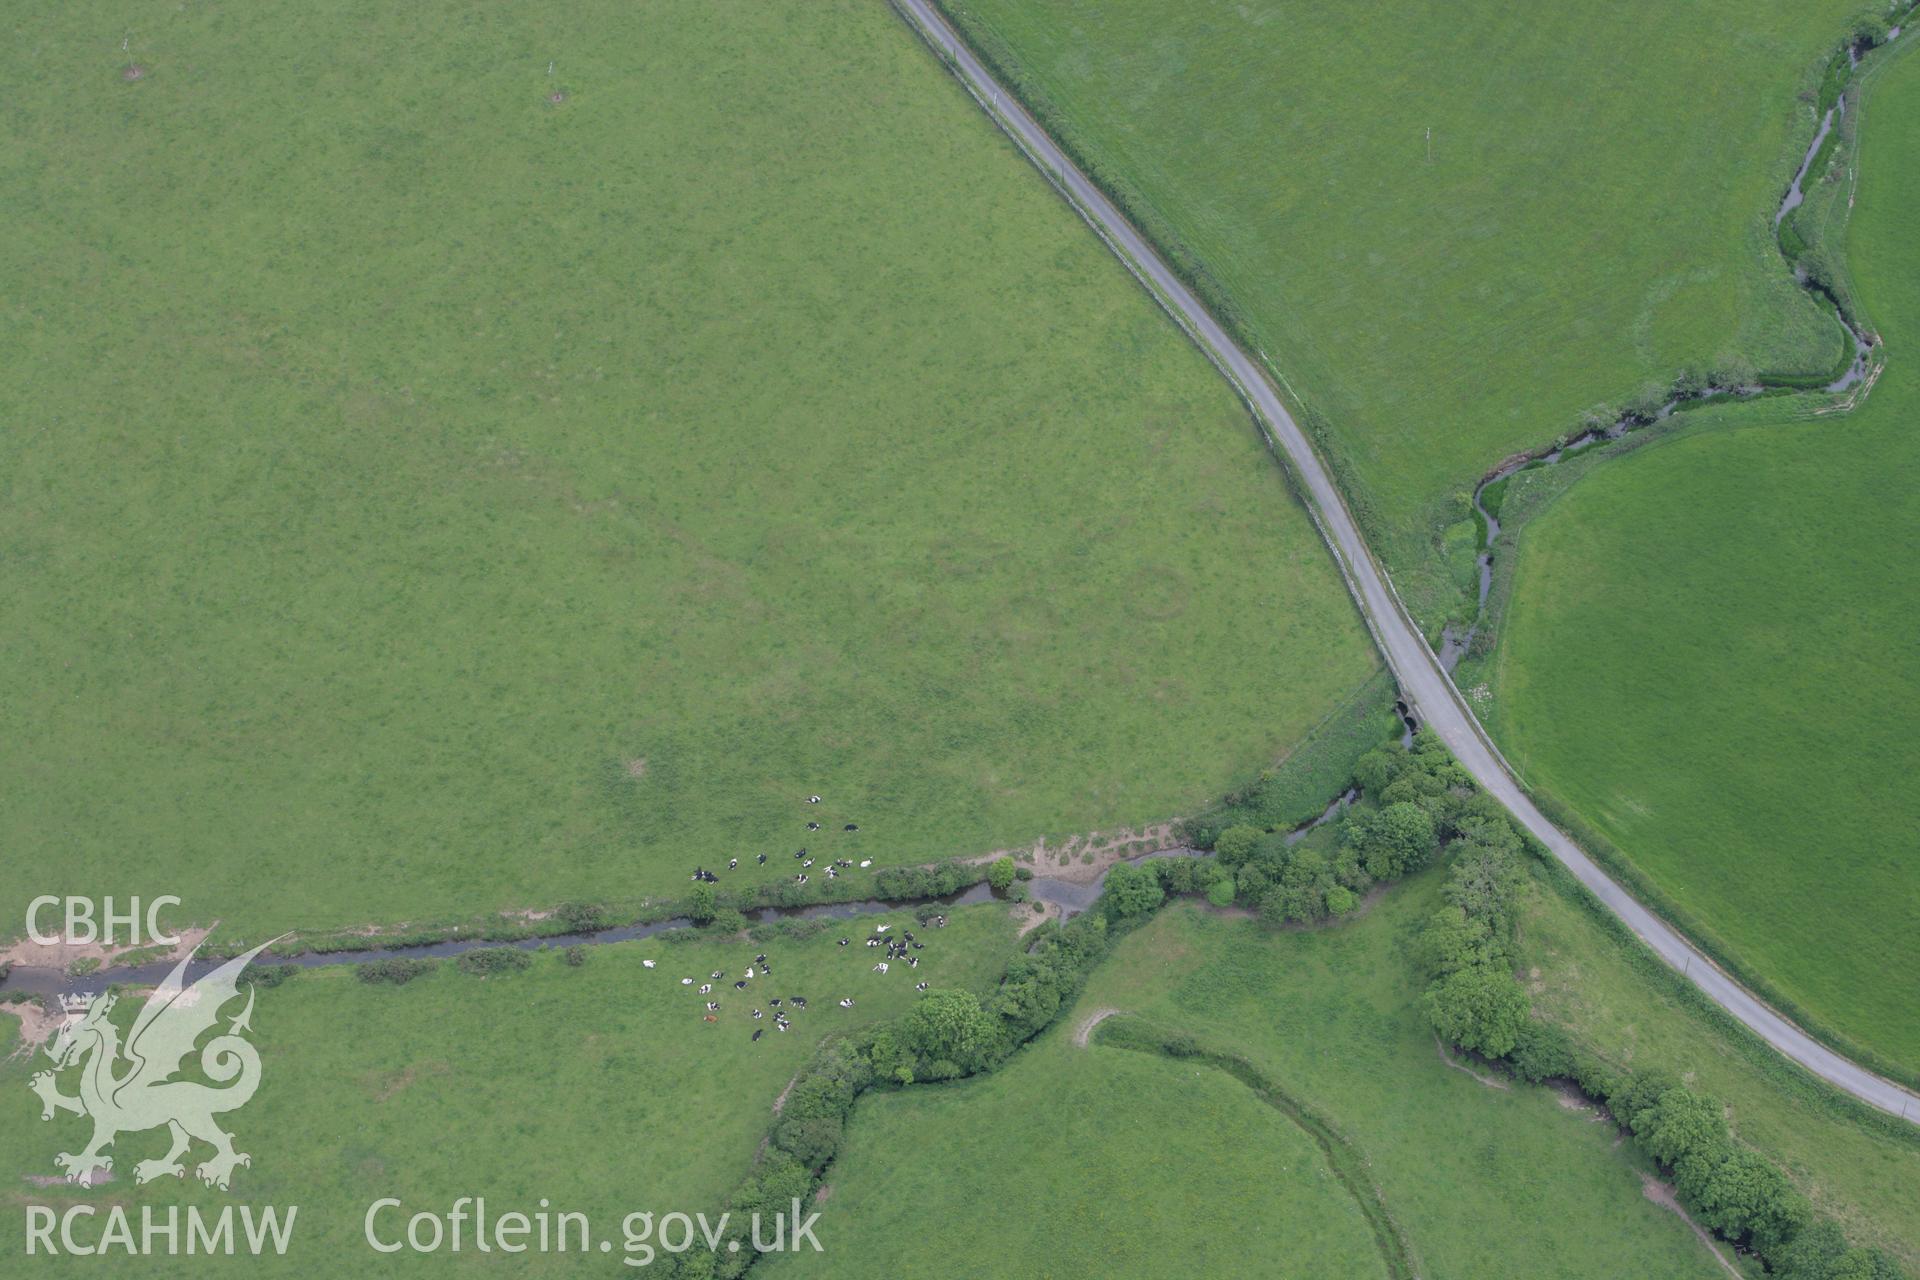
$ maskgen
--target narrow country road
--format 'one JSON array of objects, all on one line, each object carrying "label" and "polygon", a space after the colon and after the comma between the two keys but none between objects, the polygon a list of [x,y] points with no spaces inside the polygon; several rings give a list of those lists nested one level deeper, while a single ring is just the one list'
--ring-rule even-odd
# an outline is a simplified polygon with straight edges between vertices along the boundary
[{"label": "narrow country road", "polygon": [[1282,403],[1273,385],[1103,193],[1076,167],[1006,88],[998,84],[927,0],[892,0],[896,7],[947,60],[982,107],[1049,178],[1237,388],[1276,447],[1283,451],[1309,496],[1310,509],[1404,695],[1484,789],[1500,800],[1574,875],[1669,965],[1775,1048],[1816,1075],[1872,1105],[1920,1124],[1920,1096],[1875,1075],[1815,1040],[1748,992],[1608,876],[1535,806],[1453,685],[1373,558],[1328,471]]}]

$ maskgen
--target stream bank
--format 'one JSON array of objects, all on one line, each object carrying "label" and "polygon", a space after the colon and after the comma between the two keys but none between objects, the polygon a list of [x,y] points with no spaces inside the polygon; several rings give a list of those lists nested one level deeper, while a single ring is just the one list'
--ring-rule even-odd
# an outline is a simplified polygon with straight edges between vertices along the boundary
[{"label": "stream bank", "polygon": [[1443,627],[1436,653],[1450,675],[1488,627],[1496,544],[1502,529],[1499,517],[1506,482],[1521,471],[1552,466],[1619,440],[1633,432],[1670,420],[1675,414],[1712,401],[1807,393],[1842,396],[1856,388],[1868,389],[1880,341],[1847,306],[1840,291],[1809,268],[1806,258],[1811,246],[1796,228],[1792,215],[1806,203],[1808,181],[1840,145],[1852,75],[1872,51],[1890,46],[1903,33],[1901,25],[1892,25],[1879,43],[1855,36],[1835,58],[1816,106],[1817,129],[1774,213],[1771,223],[1778,247],[1797,284],[1815,296],[1843,330],[1850,348],[1830,375],[1818,378],[1766,376],[1738,385],[1694,384],[1684,378],[1674,385],[1666,401],[1653,410],[1626,409],[1611,425],[1578,433],[1539,451],[1511,456],[1481,477],[1471,493],[1471,509],[1479,530],[1475,614],[1464,628],[1450,621]]}]

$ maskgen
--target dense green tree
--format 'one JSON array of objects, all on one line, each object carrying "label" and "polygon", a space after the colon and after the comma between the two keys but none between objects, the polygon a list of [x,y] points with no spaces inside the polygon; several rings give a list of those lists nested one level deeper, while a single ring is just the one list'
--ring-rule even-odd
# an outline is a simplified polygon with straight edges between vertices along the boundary
[{"label": "dense green tree", "polygon": [[687,909],[689,918],[699,925],[709,924],[714,918],[717,910],[717,897],[715,889],[711,884],[701,882],[695,884],[689,896]]},{"label": "dense green tree", "polygon": [[1640,1112],[1633,1124],[1634,1132],[1650,1155],[1668,1166],[1677,1166],[1682,1159],[1724,1146],[1728,1139],[1727,1127],[1719,1103],[1677,1084],[1663,1092],[1654,1104]]},{"label": "dense green tree", "polygon": [[988,880],[991,888],[997,892],[1004,893],[1014,882],[1016,867],[1012,858],[1004,856],[994,862],[989,869]]},{"label": "dense green tree", "polygon": [[1768,1259],[1775,1275],[1782,1280],[1904,1280],[1904,1273],[1893,1259],[1879,1250],[1849,1246],[1837,1224],[1830,1220],[1822,1220],[1806,1228]]},{"label": "dense green tree", "polygon": [[1447,785],[1439,777],[1418,768],[1404,773],[1392,783],[1378,793],[1377,798],[1383,805],[1404,802],[1418,802],[1424,798],[1440,796],[1448,790]]},{"label": "dense green tree", "polygon": [[1538,1020],[1528,1020],[1508,1057],[1509,1064],[1522,1079],[1536,1083],[1555,1077],[1574,1075],[1577,1069],[1577,1053],[1569,1035],[1559,1025]]},{"label": "dense green tree", "polygon": [[812,1180],[808,1169],[793,1156],[776,1145],[769,1148],[765,1158],[732,1198],[732,1207],[743,1220],[758,1211],[770,1221],[774,1213],[790,1213],[792,1200],[808,1196],[812,1190]]},{"label": "dense green tree", "polygon": [[1445,906],[1431,916],[1416,945],[1417,958],[1430,975],[1444,976],[1466,968],[1496,960],[1500,955],[1485,921],[1470,916],[1458,906]]},{"label": "dense green tree", "polygon": [[1485,922],[1490,935],[1503,941],[1511,937],[1515,910],[1521,898],[1527,875],[1514,854],[1506,850],[1469,841],[1457,840],[1449,848],[1452,864],[1443,892],[1448,902],[1464,911],[1467,916]]},{"label": "dense green tree", "polygon": [[1410,754],[1396,746],[1382,746],[1366,752],[1354,764],[1354,780],[1367,795],[1376,797],[1412,765]]},{"label": "dense green tree", "polygon": [[1422,1002],[1434,1027],[1446,1041],[1491,1057],[1501,1057],[1512,1050],[1530,1013],[1526,994],[1512,975],[1495,966],[1479,965],[1461,969],[1438,980],[1426,993]]},{"label": "dense green tree", "polygon": [[1668,1090],[1681,1086],[1678,1076],[1670,1070],[1658,1067],[1635,1072],[1607,1097],[1609,1108],[1631,1130],[1637,1134],[1642,1131],[1642,1117],[1651,1117],[1652,1109]]},{"label": "dense green tree", "polygon": [[1236,867],[1246,861],[1261,833],[1257,828],[1242,824],[1228,827],[1219,833],[1214,844],[1214,852],[1221,863],[1229,867]]},{"label": "dense green tree", "polygon": [[1152,870],[1122,862],[1114,865],[1108,873],[1102,900],[1109,918],[1115,920],[1136,918],[1152,911],[1164,901],[1165,894],[1157,874]]},{"label": "dense green tree", "polygon": [[1262,916],[1277,923],[1281,921],[1307,922],[1321,919],[1327,914],[1326,890],[1335,885],[1326,858],[1316,851],[1302,847],[1292,850],[1276,884],[1265,893],[1261,900]]},{"label": "dense green tree", "polygon": [[1499,802],[1483,792],[1477,791],[1459,801],[1454,816],[1455,837],[1517,855],[1524,853],[1524,845],[1509,816]]},{"label": "dense green tree", "polygon": [[1708,1225],[1728,1239],[1767,1256],[1798,1234],[1811,1218],[1811,1205],[1791,1187],[1781,1170],[1754,1151],[1737,1147],[1713,1169],[1695,1205]]},{"label": "dense green tree", "polygon": [[1258,865],[1249,864],[1240,867],[1235,876],[1237,900],[1244,905],[1257,906],[1273,883],[1272,877]]},{"label": "dense green tree", "polygon": [[843,1135],[844,1121],[840,1115],[820,1115],[803,1118],[782,1118],[776,1129],[776,1140],[799,1161],[811,1168],[820,1168],[833,1158],[838,1151]]},{"label": "dense green tree", "polygon": [[1343,845],[1335,856],[1332,869],[1337,882],[1357,895],[1362,895],[1370,889],[1374,882],[1357,849],[1349,845]]},{"label": "dense green tree", "polygon": [[875,1078],[902,1085],[912,1084],[915,1078],[916,1055],[903,1035],[896,1034],[891,1027],[883,1027],[875,1032],[867,1047],[867,1056]]},{"label": "dense green tree", "polygon": [[900,1021],[900,1037],[907,1047],[920,1056],[929,1072],[933,1064],[948,1062],[958,1067],[958,1074],[970,1073],[985,1065],[998,1045],[997,1025],[972,992],[958,989],[939,989],[928,992]]},{"label": "dense green tree", "polygon": [[1424,727],[1415,734],[1411,749],[1414,762],[1418,768],[1439,778],[1448,787],[1470,787],[1474,784],[1470,775],[1430,727]]},{"label": "dense green tree", "polygon": [[1377,880],[1395,879],[1426,864],[1436,847],[1436,830],[1433,818],[1416,804],[1402,801],[1377,810],[1353,815],[1343,824],[1342,843],[1355,851],[1370,876]]}]

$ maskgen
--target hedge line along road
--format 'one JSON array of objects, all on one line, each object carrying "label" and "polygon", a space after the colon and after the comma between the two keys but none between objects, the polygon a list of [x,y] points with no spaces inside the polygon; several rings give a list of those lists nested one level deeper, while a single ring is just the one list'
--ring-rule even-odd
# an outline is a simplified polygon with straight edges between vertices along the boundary
[{"label": "hedge line along road", "polygon": [[982,64],[927,0],[892,0],[896,8],[943,58],[990,116],[1033,161],[1238,389],[1275,447],[1284,452],[1309,499],[1307,503],[1404,695],[1484,789],[1499,799],[1531,833],[1666,963],[1772,1046],[1819,1077],[1867,1103],[1920,1124],[1920,1096],[1878,1076],[1821,1044],[1758,999],[1608,876],[1537,808],[1462,699],[1372,556],[1323,462],[1284,406],[1271,382],[1121,213]]}]

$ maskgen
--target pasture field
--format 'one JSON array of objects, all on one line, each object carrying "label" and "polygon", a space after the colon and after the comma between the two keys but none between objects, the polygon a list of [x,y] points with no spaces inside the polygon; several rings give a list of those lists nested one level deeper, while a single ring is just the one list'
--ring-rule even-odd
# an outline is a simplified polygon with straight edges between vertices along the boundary
[{"label": "pasture field", "polygon": [[1557,1022],[1622,1066],[1664,1065],[1685,1074],[1696,1089],[1723,1102],[1733,1132],[1778,1163],[1821,1212],[1835,1217],[1852,1240],[1882,1247],[1901,1259],[1910,1272],[1920,1270],[1920,1202],[1912,1192],[1920,1183],[1920,1132],[1876,1113],[1862,1124],[1862,1108],[1799,1071],[1751,1034],[1729,1028],[1730,1019],[1702,1008],[1702,1001],[1636,943],[1626,943],[1602,927],[1595,916],[1545,885],[1530,896],[1522,916],[1518,962],[1526,974],[1535,1015]]},{"label": "pasture field", "polygon": [[884,1275],[903,1278],[1076,1276],[1159,1277],[1177,1273],[1229,1277],[1379,1277],[1385,1274],[1360,1211],[1332,1175],[1311,1139],[1224,1072],[1119,1049],[1076,1046],[1073,1032],[1084,1006],[1000,1071],[975,1081],[871,1097],[860,1102],[846,1149],[828,1179],[833,1236],[825,1252],[767,1259],[760,1264],[769,1277]]},{"label": "pasture field", "polygon": [[1426,626],[1469,608],[1470,555],[1446,552],[1473,539],[1465,495],[1503,457],[1576,429],[1588,410],[1619,407],[1669,386],[1684,368],[1733,374],[1826,370],[1841,357],[1842,333],[1792,280],[1771,240],[1770,216],[1814,127],[1798,93],[1811,89],[1858,6],[1851,0],[1709,0],[1705,3],[1362,5],[1321,0],[1256,0],[1230,5],[1154,0],[941,0],[944,7],[1172,254],[1272,365],[1315,433],[1409,605]]},{"label": "pasture field", "polygon": [[[1121,941],[1060,1025],[1069,1031],[1096,1009],[1118,1008],[1215,1051],[1240,1054],[1356,1147],[1425,1277],[1714,1277],[1723,1275],[1684,1223],[1643,1198],[1633,1147],[1613,1145],[1613,1128],[1563,1108],[1547,1089],[1491,1089],[1441,1061],[1418,1001],[1421,982],[1404,940],[1437,905],[1438,877],[1429,873],[1392,889],[1357,921],[1330,928],[1282,930],[1179,902]],[[914,1255],[852,1223],[906,1273],[956,1251],[992,1274],[1035,1274],[1035,1258],[1021,1247],[1030,1239],[1067,1274],[1114,1238],[1130,1249],[1138,1238],[1118,1208],[1139,1187],[1152,1198],[1165,1176],[1161,1153],[1185,1151],[1189,1130],[1213,1131],[1204,1110],[1168,1103],[1228,1086],[1279,1122],[1282,1118],[1223,1072],[1099,1045],[1079,1050],[1057,1029],[993,1079],[959,1088],[928,1088],[859,1103],[842,1164],[829,1175],[837,1190],[914,1234]],[[1203,1227],[1228,1210],[1241,1216],[1227,1235],[1248,1250],[1224,1267],[1294,1267],[1299,1276],[1377,1275],[1381,1260],[1358,1217],[1322,1271],[1288,1241],[1325,1226],[1294,1223],[1277,1236],[1265,1223],[1266,1181],[1214,1205],[1181,1200]],[[1261,1160],[1295,1163],[1301,1131],[1234,1110],[1243,1138],[1212,1155],[1239,1176],[1272,1179],[1283,1197],[1297,1196],[1296,1168],[1283,1179]],[[1114,1094],[1086,1117],[1063,1105],[1102,1079],[1160,1082]],[[1086,1182],[1055,1181],[1079,1160]],[[1369,1271],[1344,1270],[1363,1247]]]},{"label": "pasture field", "polygon": [[[294,1245],[283,1259],[194,1259],[196,1274],[347,1276],[469,1273],[488,1260],[473,1253],[376,1255],[364,1242],[361,1222],[369,1204],[386,1195],[443,1214],[460,1195],[485,1196],[494,1213],[534,1209],[540,1199],[588,1214],[598,1240],[631,1211],[714,1213],[748,1166],[772,1118],[770,1106],[824,1035],[902,1014],[916,998],[909,971],[948,986],[990,991],[1011,954],[1014,926],[1006,907],[959,909],[945,929],[921,929],[908,914],[864,917],[803,941],[643,940],[590,948],[583,965],[570,968],[557,950],[539,954],[529,970],[479,979],[447,963],[401,987],[366,985],[346,967],[308,971],[259,994],[253,1022],[263,1070],[259,1093],[226,1122],[254,1164],[237,1172],[231,1194],[165,1178],[132,1191],[133,1163],[165,1151],[165,1134],[127,1134],[115,1145],[114,1181],[92,1190],[30,1184],[23,1171],[55,1175],[54,1153],[79,1149],[87,1129],[75,1116],[43,1124],[26,1079],[46,1061],[14,1055],[0,1064],[0,1148],[11,1154],[0,1243],[8,1260],[23,1257],[23,1204],[197,1204],[212,1212],[229,1202],[299,1206]],[[920,969],[877,975],[859,939],[877,922],[916,930],[927,943]],[[35,1274],[151,1275],[152,1259],[33,1259]],[[556,1254],[514,1259],[516,1274],[610,1274],[601,1260]],[[720,969],[735,979],[763,952],[776,969],[738,994],[727,980],[711,998],[678,983]],[[787,1034],[773,1031],[767,995],[808,997]],[[723,1004],[716,1024],[702,1021],[708,998]],[[118,1011],[130,1020],[138,1002],[128,999]]]},{"label": "pasture field", "polygon": [[1509,621],[1491,666],[1491,726],[1518,770],[1596,829],[1735,962],[1764,976],[1800,1013],[1911,1073],[1920,1069],[1920,1011],[1912,997],[1920,965],[1920,880],[1914,875],[1920,812],[1912,709],[1920,699],[1913,618],[1920,605],[1920,564],[1911,553],[1920,534],[1920,259],[1913,250],[1920,227],[1920,62],[1896,46],[1866,84],[1849,256],[1854,293],[1886,344],[1888,366],[1870,396],[1851,414],[1788,422],[1749,413],[1740,427],[1685,434],[1598,466],[1522,529]]},{"label": "pasture field", "polygon": [[556,10],[331,0],[304,6],[19,9],[5,19],[0,314],[11,374],[0,382],[0,682],[9,692],[0,749],[0,936],[34,894],[182,896],[181,918],[254,935],[683,893],[693,866],[748,858],[733,887],[792,871],[778,856],[806,844],[896,865],[1186,814],[1276,758],[1379,669],[1335,568],[1232,393],[885,6],[872,0],[589,2]]}]

